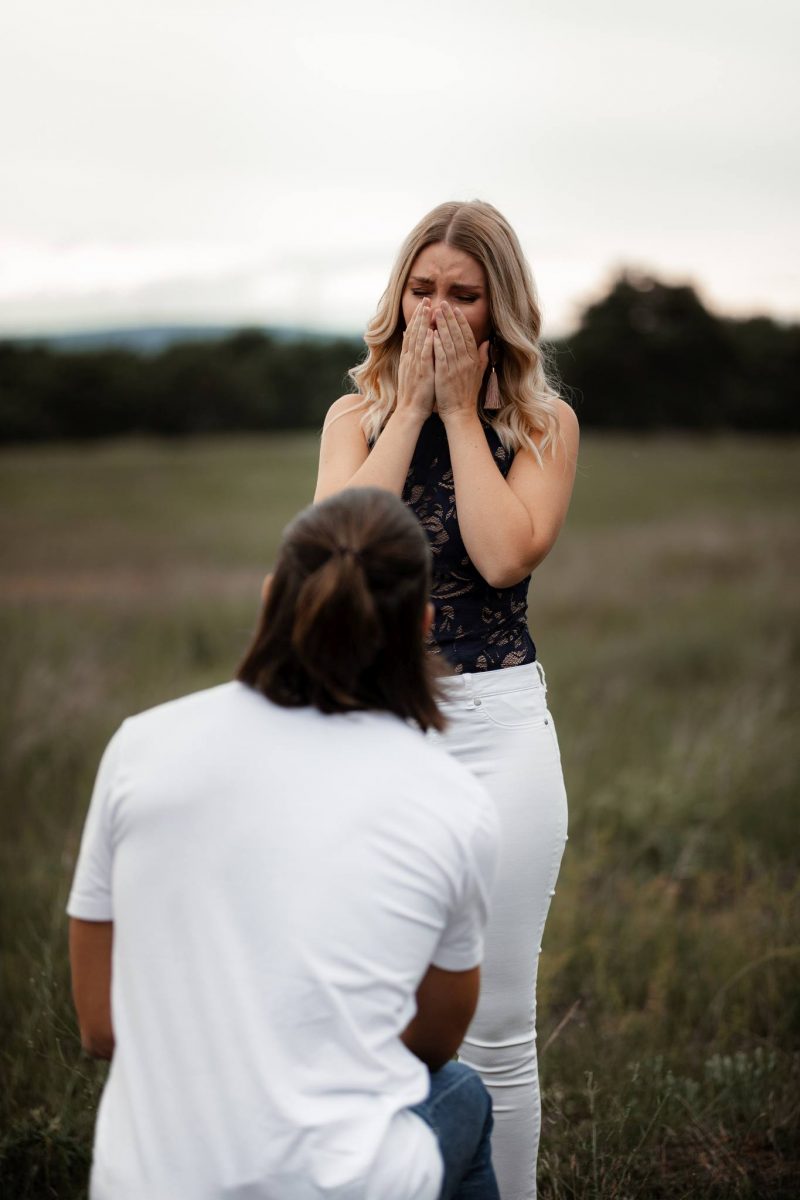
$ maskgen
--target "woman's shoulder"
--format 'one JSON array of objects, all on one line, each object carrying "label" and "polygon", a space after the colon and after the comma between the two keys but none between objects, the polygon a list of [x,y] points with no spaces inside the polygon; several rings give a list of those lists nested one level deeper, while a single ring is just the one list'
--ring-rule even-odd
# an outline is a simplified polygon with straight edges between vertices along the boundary
[{"label": "woman's shoulder", "polygon": [[575,462],[578,454],[580,439],[580,432],[578,418],[571,404],[559,397],[557,404],[558,430],[558,440],[560,444],[562,453],[566,456],[567,461]]},{"label": "woman's shoulder", "polygon": [[341,396],[331,404],[325,417],[322,430],[323,442],[338,446],[365,446],[369,448],[369,444],[362,421],[366,408],[366,402],[361,395],[352,393]]},{"label": "woman's shoulder", "polygon": [[[568,451],[576,451],[579,439],[579,425],[577,416],[571,404],[559,396],[554,401],[554,413],[557,423],[557,433],[556,442],[560,441]],[[540,449],[547,431],[543,429],[531,430],[531,438]],[[532,458],[530,450],[526,453]],[[525,453],[524,449],[519,453]]]},{"label": "woman's shoulder", "polygon": [[562,397],[558,397],[556,401],[556,413],[562,433],[566,436],[570,433],[574,433],[578,431],[579,425],[578,419],[574,409],[571,404]]},{"label": "woman's shoulder", "polygon": [[359,424],[365,410],[365,399],[359,394],[350,393],[341,396],[331,404],[327,411],[323,428],[327,428],[333,422],[345,417],[350,417],[352,423]]}]

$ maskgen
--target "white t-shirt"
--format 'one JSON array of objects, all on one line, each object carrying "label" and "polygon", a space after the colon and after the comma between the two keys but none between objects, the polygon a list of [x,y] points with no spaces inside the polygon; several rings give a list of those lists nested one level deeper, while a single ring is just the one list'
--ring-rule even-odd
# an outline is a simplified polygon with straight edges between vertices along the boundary
[{"label": "white t-shirt", "polygon": [[470,773],[393,714],[322,714],[312,708],[282,709],[240,683],[230,683],[153,709],[122,723],[103,756],[86,824],[67,912],[84,920],[113,920],[112,1018],[117,1044],[96,1122],[91,1200],[435,1200],[441,1185],[442,1160],[431,1128],[407,1108],[427,1096],[429,1074],[399,1039],[415,1011],[415,991],[429,964],[459,972],[480,963],[488,892],[497,855],[497,819],[491,800]]}]

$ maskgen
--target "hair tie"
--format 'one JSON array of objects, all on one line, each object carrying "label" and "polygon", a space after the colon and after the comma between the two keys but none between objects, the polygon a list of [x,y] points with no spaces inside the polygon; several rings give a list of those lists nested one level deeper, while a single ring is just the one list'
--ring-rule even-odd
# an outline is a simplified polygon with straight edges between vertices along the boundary
[{"label": "hair tie", "polygon": [[342,557],[349,556],[362,563],[362,552],[359,550],[349,545],[340,543],[336,545],[335,550]]}]

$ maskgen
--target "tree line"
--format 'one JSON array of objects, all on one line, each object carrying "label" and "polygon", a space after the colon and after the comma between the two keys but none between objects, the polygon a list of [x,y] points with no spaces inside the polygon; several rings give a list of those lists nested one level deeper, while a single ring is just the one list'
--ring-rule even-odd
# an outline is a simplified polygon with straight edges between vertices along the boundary
[{"label": "tree line", "polygon": [[[249,328],[214,341],[175,343],[150,356],[123,347],[69,351],[42,344],[0,341],[0,443],[102,438],[128,434],[183,435],[221,432],[319,429],[330,401],[349,389],[346,371],[364,356],[364,343],[356,338],[280,337]],[[691,285],[668,285],[648,275],[622,272],[612,283],[606,295],[583,310],[576,332],[546,346],[555,384],[574,405],[584,427],[623,430],[739,430],[777,433],[798,431],[797,380],[800,373],[800,324],[785,325],[763,316],[741,319],[721,318],[706,309]]]}]

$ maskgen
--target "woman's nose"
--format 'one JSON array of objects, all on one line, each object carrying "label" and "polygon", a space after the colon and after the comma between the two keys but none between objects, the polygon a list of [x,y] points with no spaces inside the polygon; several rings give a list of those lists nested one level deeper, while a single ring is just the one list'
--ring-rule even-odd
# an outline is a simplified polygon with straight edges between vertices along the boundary
[{"label": "woman's nose", "polygon": [[436,320],[436,311],[441,308],[441,304],[446,298],[446,292],[442,292],[434,291],[430,296],[431,307],[434,325]]}]

